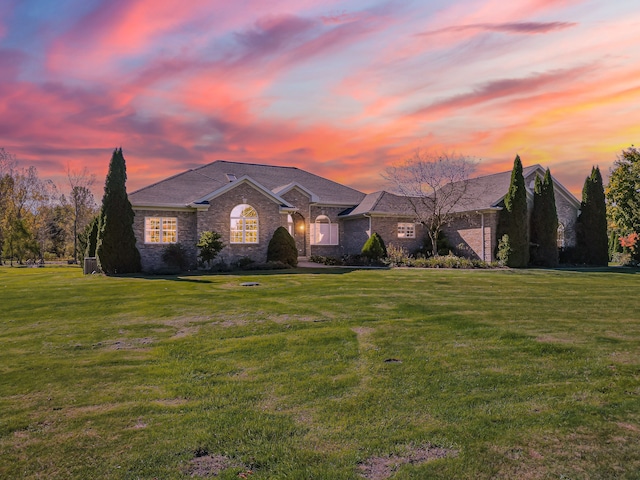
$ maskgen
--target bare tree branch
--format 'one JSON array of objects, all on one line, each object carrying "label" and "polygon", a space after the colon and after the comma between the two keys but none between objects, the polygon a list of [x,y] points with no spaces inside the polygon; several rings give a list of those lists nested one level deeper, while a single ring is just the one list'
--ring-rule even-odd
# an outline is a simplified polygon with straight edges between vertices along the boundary
[{"label": "bare tree branch", "polygon": [[74,261],[77,261],[77,242],[78,232],[83,230],[89,222],[95,213],[97,207],[91,188],[94,184],[96,180],[95,175],[90,173],[86,167],[81,170],[73,170],[69,164],[67,166],[67,176],[70,189],[69,198],[71,204],[73,208],[73,215]]},{"label": "bare tree branch", "polygon": [[406,197],[410,204],[417,221],[425,225],[431,242],[433,255],[437,255],[437,239],[443,227],[450,222],[455,214],[464,210],[464,206],[472,201],[468,194],[468,181],[478,162],[473,158],[453,153],[436,153],[417,149],[411,158],[398,165],[388,167],[382,177],[389,182],[391,190],[395,193]]}]

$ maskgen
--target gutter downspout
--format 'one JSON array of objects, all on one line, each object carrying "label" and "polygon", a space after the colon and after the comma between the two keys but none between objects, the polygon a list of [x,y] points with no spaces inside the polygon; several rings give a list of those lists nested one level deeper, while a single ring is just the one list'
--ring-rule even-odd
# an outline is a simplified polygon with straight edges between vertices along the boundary
[{"label": "gutter downspout", "polygon": [[373,232],[372,231],[372,220],[371,215],[365,214],[364,215],[367,219],[368,217],[369,227],[367,233],[368,233],[368,237],[371,237]]},{"label": "gutter downspout", "polygon": [[485,231],[484,216],[484,212],[481,212],[481,229],[482,235],[481,233],[482,249],[481,247],[482,253],[482,260],[486,262],[485,243]]}]

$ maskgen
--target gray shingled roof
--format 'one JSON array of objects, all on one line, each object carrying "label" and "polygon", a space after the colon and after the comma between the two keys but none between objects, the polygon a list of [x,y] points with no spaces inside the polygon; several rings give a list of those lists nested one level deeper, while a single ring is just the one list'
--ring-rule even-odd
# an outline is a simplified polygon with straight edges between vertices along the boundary
[{"label": "gray shingled roof", "polygon": [[412,206],[408,198],[384,191],[379,191],[366,196],[360,204],[356,206],[353,210],[345,212],[340,216],[344,217],[351,217],[366,214],[410,215],[413,210]]},{"label": "gray shingled roof", "polygon": [[[466,182],[466,189],[460,202],[452,209],[451,213],[473,211],[499,207],[509,188],[511,177],[511,171],[494,174],[470,179]],[[409,213],[413,211],[409,198],[382,191],[367,195],[362,202],[352,210],[343,213],[342,217],[352,217],[367,214],[393,214],[397,215]],[[534,165],[522,169],[528,187],[536,171],[543,171],[541,165]],[[461,182],[444,187],[444,189],[461,188]]]},{"label": "gray shingled roof", "polygon": [[[498,207],[504,197],[508,192],[511,180],[511,171],[510,171],[473,178],[467,181],[466,189],[463,200],[453,210],[453,212],[460,212],[480,210],[489,208]],[[537,169],[541,169],[541,165],[533,165],[522,169],[525,179],[534,173]],[[453,186],[444,188],[455,188],[460,182]]]},{"label": "gray shingled roof", "polygon": [[318,203],[342,205],[358,205],[366,195],[359,191],[297,168],[225,161],[219,160],[201,167],[187,171],[131,193],[128,197],[134,206],[163,206],[167,205],[182,206],[188,205],[229,184],[229,175],[233,175],[238,179],[246,175],[273,192],[293,183],[297,184],[318,196]]}]

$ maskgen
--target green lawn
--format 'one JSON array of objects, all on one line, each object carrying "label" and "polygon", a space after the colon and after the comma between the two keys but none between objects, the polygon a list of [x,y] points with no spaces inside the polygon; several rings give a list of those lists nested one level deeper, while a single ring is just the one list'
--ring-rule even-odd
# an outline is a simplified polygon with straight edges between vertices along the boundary
[{"label": "green lawn", "polygon": [[[269,479],[491,479],[640,479],[640,272],[622,269],[601,271],[303,270],[238,275],[163,277],[122,277],[82,276],[78,267],[4,268],[0,268],[0,478],[87,479],[93,478],[162,479],[199,477]],[[440,452],[442,458],[420,461],[418,453]],[[372,467],[386,463],[387,474]],[[260,286],[240,286],[244,282],[259,282]]]}]

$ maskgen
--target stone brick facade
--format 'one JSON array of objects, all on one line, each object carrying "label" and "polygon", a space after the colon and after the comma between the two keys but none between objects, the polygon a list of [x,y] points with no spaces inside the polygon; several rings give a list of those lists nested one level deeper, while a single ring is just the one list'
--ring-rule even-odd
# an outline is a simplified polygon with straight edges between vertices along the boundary
[{"label": "stone brick facade", "polygon": [[197,262],[197,250],[196,246],[198,239],[195,210],[157,210],[136,208],[134,211],[134,221],[133,228],[137,240],[136,245],[140,253],[143,270],[147,272],[152,272],[161,271],[167,267],[162,259],[162,253],[168,244],[156,243],[145,243],[145,218],[150,217],[173,218],[177,218],[177,237],[178,241],[186,250],[190,268],[196,268]]},{"label": "stone brick facade", "polygon": [[566,199],[563,195],[558,195],[556,192],[555,196],[558,221],[564,228],[564,247],[574,247],[576,244],[576,222],[579,210]]},{"label": "stone brick facade", "polygon": [[[423,225],[415,222],[413,217],[392,217],[372,216],[372,233],[378,233],[384,241],[386,245],[392,244],[396,246],[405,248],[410,254],[414,254],[423,248],[425,239],[426,231]],[[415,225],[415,238],[398,238],[398,223],[414,223]]]},{"label": "stone brick facade", "polygon": [[[145,217],[177,218],[177,241],[185,248],[190,268],[197,268],[197,243],[201,232],[209,230],[219,233],[225,245],[218,258],[223,262],[232,263],[246,257],[256,262],[265,262],[269,242],[278,226],[284,226],[294,237],[300,257],[315,255],[338,257],[348,254],[359,254],[372,232],[378,233],[387,245],[403,247],[412,255],[423,248],[427,229],[415,220],[411,203],[406,197],[383,191],[366,195],[317,176],[292,168],[219,161],[187,172],[134,193],[134,228],[144,270],[151,272],[167,269],[161,257],[166,244],[144,242]],[[476,206],[469,206],[442,229],[456,254],[491,261],[496,258],[499,211],[495,206],[509,179],[509,172],[478,178]],[[231,244],[231,211],[239,204],[250,204],[258,214],[258,244]],[[567,190],[560,186],[556,190],[556,205],[559,222],[564,226],[564,246],[575,246],[575,228],[579,204]],[[316,219],[323,214],[338,228],[338,245],[312,245],[310,232],[318,226]],[[416,238],[398,238],[398,223],[414,223]],[[531,189],[534,178],[544,170],[536,165],[527,175],[525,181]]]},{"label": "stone brick facade", "polygon": [[[205,231],[215,231],[221,235],[225,245],[219,256],[220,260],[231,263],[247,257],[257,262],[265,262],[267,258],[267,252],[268,244],[275,230],[280,226],[287,227],[287,214],[280,212],[280,206],[272,199],[248,183],[244,183],[217,197],[211,201],[211,207],[207,210],[198,210],[197,215],[197,229],[198,233]],[[250,205],[256,210],[258,217],[258,244],[231,244],[230,219],[231,212],[235,206],[245,203]]]},{"label": "stone brick facade", "polygon": [[456,255],[468,257],[468,258],[479,259],[489,262],[494,261],[494,254],[497,247],[497,239],[496,234],[498,222],[498,211],[494,211],[480,212],[468,215],[461,215],[456,217],[448,224],[444,226],[443,232]]}]

